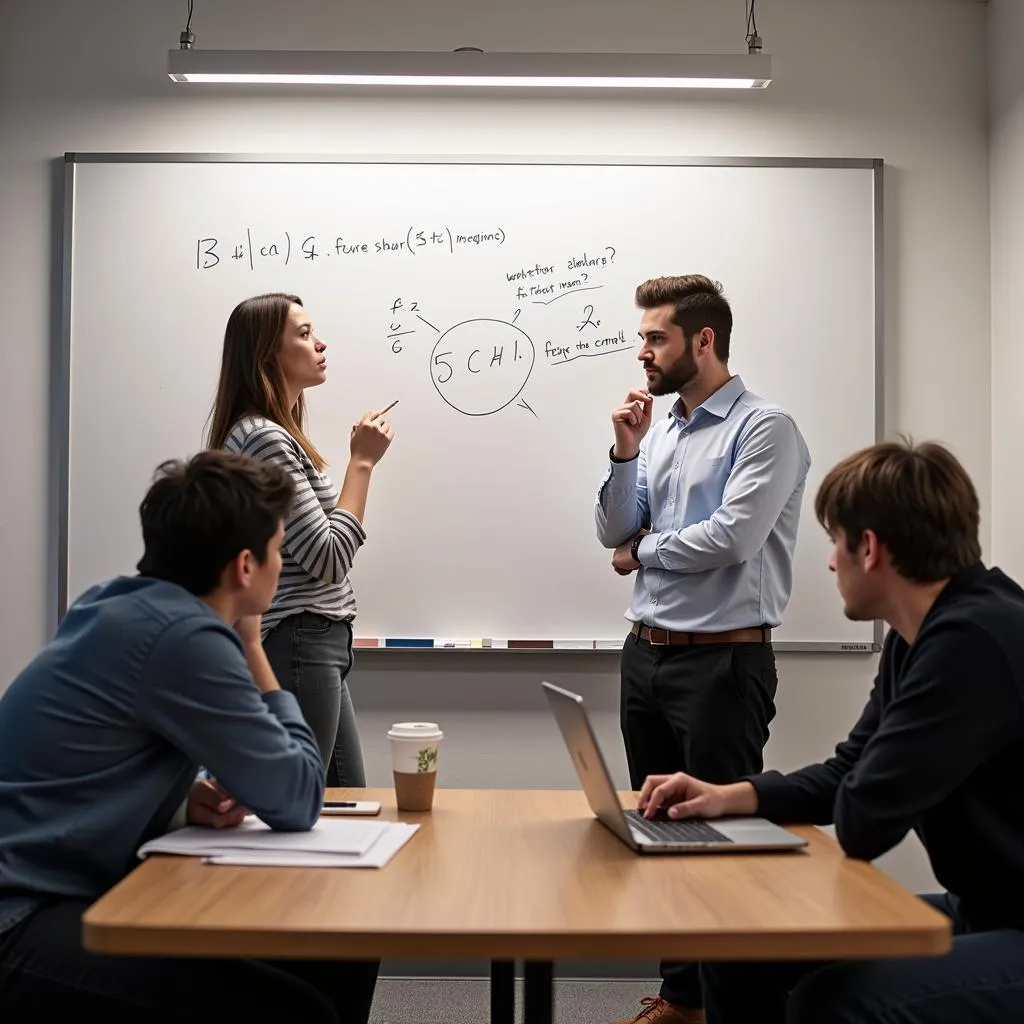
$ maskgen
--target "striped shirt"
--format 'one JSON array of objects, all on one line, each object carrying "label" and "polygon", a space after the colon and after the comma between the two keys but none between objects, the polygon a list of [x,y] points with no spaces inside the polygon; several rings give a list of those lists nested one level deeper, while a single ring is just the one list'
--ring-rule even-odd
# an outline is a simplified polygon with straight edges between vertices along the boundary
[{"label": "striped shirt", "polygon": [[348,577],[357,550],[364,543],[366,535],[358,519],[347,511],[336,508],[339,491],[330,478],[316,469],[298,443],[283,427],[261,416],[246,416],[235,424],[225,443],[227,450],[275,463],[290,473],[296,488],[295,502],[285,526],[280,581],[270,608],[262,617],[263,637],[286,617],[303,612],[313,612],[335,620],[352,620],[356,613],[356,600]]}]

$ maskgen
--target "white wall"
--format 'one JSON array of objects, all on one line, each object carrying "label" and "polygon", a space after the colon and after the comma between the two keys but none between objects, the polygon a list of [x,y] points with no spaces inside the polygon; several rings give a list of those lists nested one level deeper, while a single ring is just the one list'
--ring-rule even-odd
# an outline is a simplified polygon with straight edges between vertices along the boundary
[{"label": "white wall", "polygon": [[1024,535],[1019,510],[1024,493],[1024,405],[1021,401],[1021,386],[1024,381],[1024,60],[1020,59],[1024,42],[1024,4],[1017,0],[992,0],[989,9],[989,42],[992,310],[993,556],[1000,566],[1018,578],[1024,577]]},{"label": "white wall", "polygon": [[[52,189],[50,161],[67,151],[140,150],[462,153],[682,154],[881,157],[886,160],[886,374],[888,427],[952,442],[978,484],[987,517],[991,493],[988,181],[986,137],[985,8],[972,0],[761,0],[759,21],[777,80],[760,95],[618,97],[439,96],[237,93],[171,86],[163,72],[166,50],[176,44],[185,3],[142,4],[134,0],[52,0],[47,4],[8,5],[0,38],[0,204],[4,237],[0,305],[7,313],[0,335],[5,399],[0,408],[0,447],[5,491],[0,533],[0,688],[48,635],[50,526],[47,481]],[[280,0],[199,0],[193,28],[202,47],[447,48],[468,43],[492,49],[742,49],[742,4],[712,0],[529,0],[503,6],[467,0],[381,0],[374,4],[292,0],[288,14]],[[619,779],[625,777],[615,733],[616,661],[604,656],[477,655],[397,656],[362,656],[352,684],[361,713],[372,782],[387,780],[381,733],[394,716],[435,714],[453,738],[446,752],[445,782],[470,785],[570,785],[570,768],[536,692],[541,677],[581,689],[595,705]],[[789,767],[826,754],[860,710],[871,680],[873,664],[855,657],[796,655],[781,658],[780,712],[769,753],[772,765]],[[932,883],[918,851],[911,845],[886,861],[905,883],[922,888]],[[141,329],[119,321],[111,309],[111,331]],[[794,325],[814,345],[815,324]],[[824,386],[842,386],[842,365]]]}]

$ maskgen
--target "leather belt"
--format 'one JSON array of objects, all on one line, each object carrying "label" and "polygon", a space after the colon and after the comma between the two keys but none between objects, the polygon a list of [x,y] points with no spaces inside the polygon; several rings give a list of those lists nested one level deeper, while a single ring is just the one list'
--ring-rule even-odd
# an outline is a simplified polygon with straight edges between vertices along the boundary
[{"label": "leather belt", "polygon": [[771,644],[771,628],[767,627],[743,628],[717,632],[672,631],[643,625],[639,623],[633,623],[630,634],[655,646],[684,646],[706,644],[746,643]]}]

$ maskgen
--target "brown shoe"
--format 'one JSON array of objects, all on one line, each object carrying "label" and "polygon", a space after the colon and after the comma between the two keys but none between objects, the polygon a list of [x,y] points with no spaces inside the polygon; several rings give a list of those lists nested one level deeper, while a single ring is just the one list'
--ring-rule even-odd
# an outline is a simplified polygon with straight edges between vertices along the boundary
[{"label": "brown shoe", "polygon": [[643,1008],[634,1018],[614,1022],[614,1024],[705,1024],[705,1015],[703,1009],[697,1009],[675,1005],[658,997],[647,997],[640,1000]]}]

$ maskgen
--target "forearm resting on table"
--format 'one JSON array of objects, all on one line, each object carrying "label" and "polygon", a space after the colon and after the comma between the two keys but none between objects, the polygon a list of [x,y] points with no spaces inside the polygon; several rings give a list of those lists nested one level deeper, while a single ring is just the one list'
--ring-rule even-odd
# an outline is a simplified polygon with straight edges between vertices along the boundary
[{"label": "forearm resting on table", "polygon": [[370,462],[353,458],[348,464],[336,507],[353,515],[361,524],[364,518],[370,479],[372,474],[373,466]]}]

